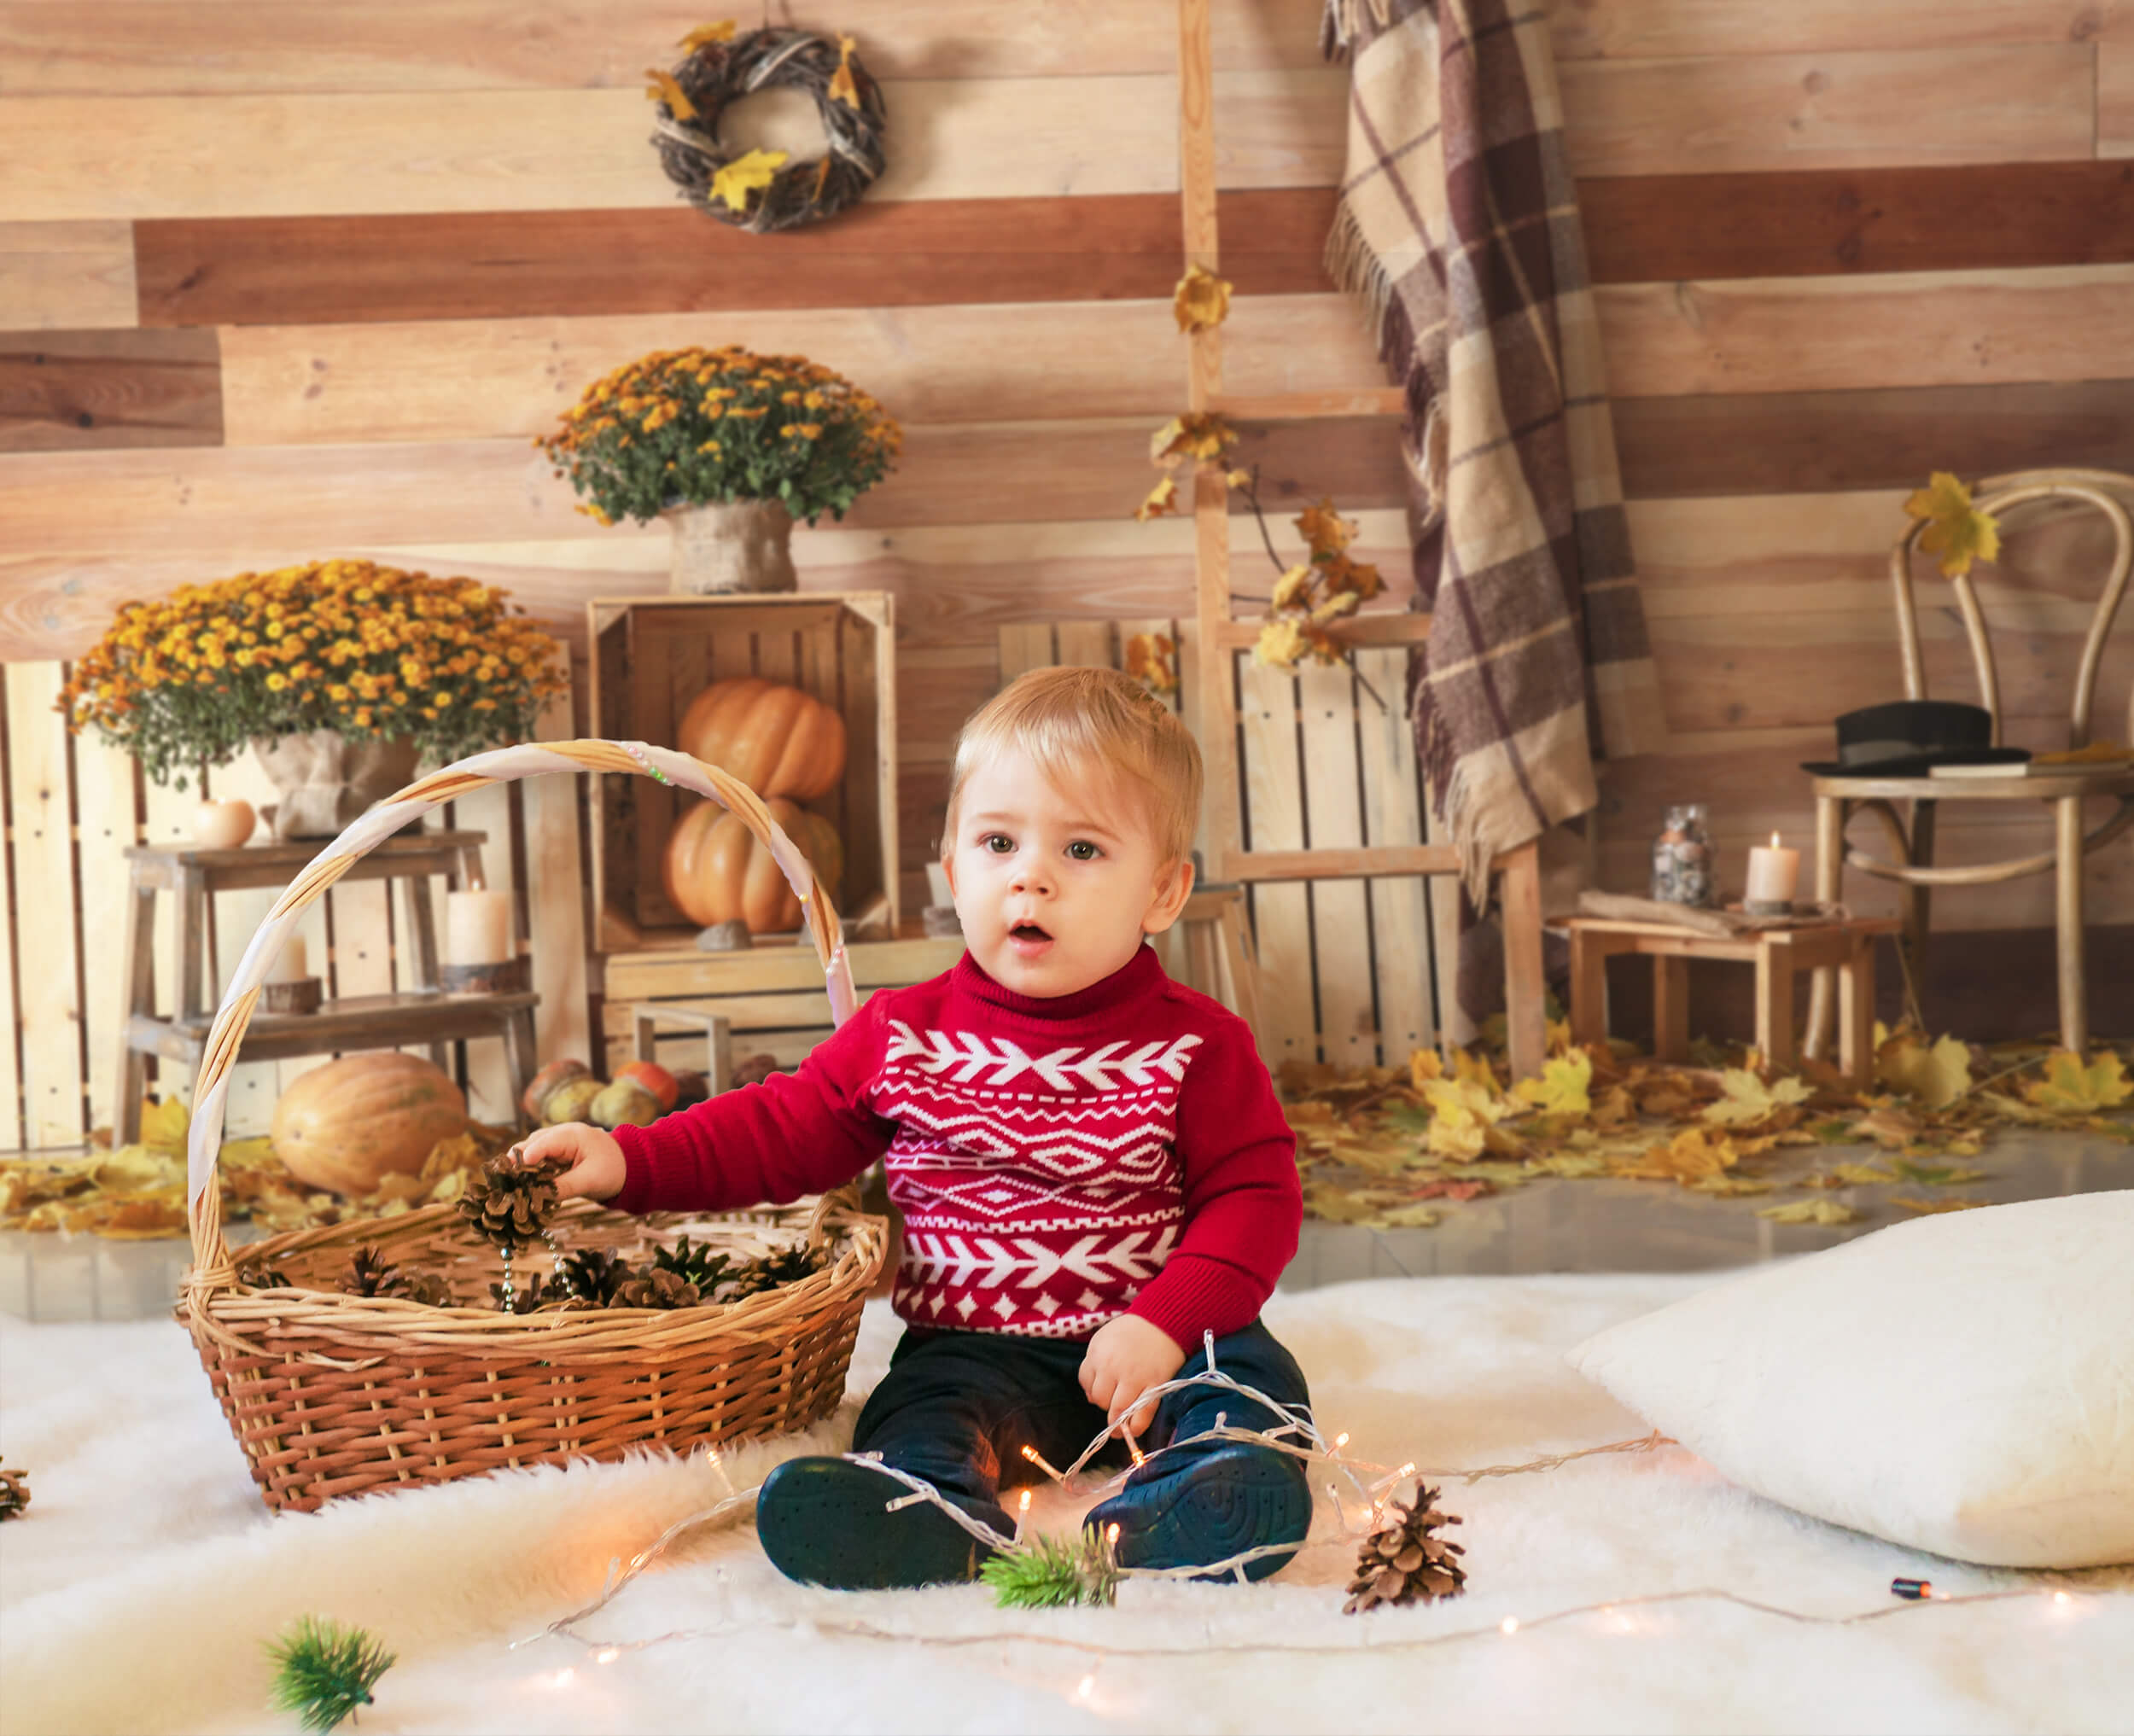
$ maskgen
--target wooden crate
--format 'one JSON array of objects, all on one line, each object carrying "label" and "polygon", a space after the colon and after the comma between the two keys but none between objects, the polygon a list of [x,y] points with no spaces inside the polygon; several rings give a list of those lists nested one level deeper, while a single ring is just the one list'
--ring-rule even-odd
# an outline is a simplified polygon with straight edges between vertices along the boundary
[{"label": "wooden crate", "polygon": [[[795,684],[837,709],[846,723],[848,747],[846,772],[838,787],[808,806],[832,821],[844,843],[844,874],[833,898],[842,917],[866,916],[893,935],[899,919],[893,598],[878,591],[600,599],[588,603],[592,732],[612,739],[675,746],[680,718],[697,693],[713,680],[753,674]],[[616,774],[595,778],[591,839],[596,947],[603,954],[690,946],[697,929],[667,898],[661,870],[667,842],[680,813],[697,799],[640,777]]]}]

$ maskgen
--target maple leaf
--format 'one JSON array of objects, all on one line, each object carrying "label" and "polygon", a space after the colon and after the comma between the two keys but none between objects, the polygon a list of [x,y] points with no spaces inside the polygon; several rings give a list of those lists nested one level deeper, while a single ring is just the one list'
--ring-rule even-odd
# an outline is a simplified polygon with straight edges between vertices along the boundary
[{"label": "maple leaf", "polygon": [[1950,473],[1933,472],[1928,488],[1915,492],[1904,503],[1908,516],[1928,521],[1920,538],[1920,547],[1938,556],[1939,569],[1945,578],[1967,574],[1975,559],[1994,560],[1999,552],[1998,521],[1974,506],[1969,489]]},{"label": "maple leaf", "polygon": [[1315,622],[1321,624],[1353,612],[1360,603],[1361,596],[1352,591],[1335,594],[1313,609],[1311,618]]},{"label": "maple leaf", "polygon": [[1738,1161],[1739,1152],[1732,1142],[1723,1135],[1715,1141],[1700,1127],[1693,1127],[1683,1130],[1666,1145],[1654,1145],[1641,1153],[1629,1155],[1611,1163],[1611,1173],[1627,1179],[1670,1180],[1686,1183],[1732,1168]]},{"label": "maple leaf", "polygon": [[1130,636],[1126,644],[1127,673],[1140,679],[1156,693],[1176,692],[1180,680],[1175,661],[1176,644],[1169,636],[1159,633],[1141,633]]},{"label": "maple leaf", "polygon": [[1337,556],[1351,542],[1357,527],[1338,516],[1330,497],[1322,497],[1318,504],[1307,508],[1293,522],[1315,557]]},{"label": "maple leaf", "polygon": [[729,42],[733,39],[738,27],[735,20],[721,20],[698,27],[681,39],[680,46],[693,52],[705,47]]},{"label": "maple leaf", "polygon": [[1486,1179],[1456,1179],[1441,1176],[1424,1185],[1414,1196],[1416,1199],[1447,1198],[1461,1203],[1495,1191],[1495,1182]]},{"label": "maple leaf", "polygon": [[1799,1078],[1783,1077],[1767,1086],[1758,1075],[1742,1069],[1729,1068],[1722,1072],[1722,1098],[1702,1109],[1702,1120],[1717,1124],[1745,1127],[1765,1121],[1784,1108],[1804,1102],[1812,1094],[1810,1086]]},{"label": "maple leaf", "polygon": [[1420,1091],[1431,1082],[1444,1077],[1443,1059],[1435,1049],[1418,1048],[1412,1051],[1408,1061],[1411,1083],[1415,1089]]},{"label": "maple leaf", "polygon": [[1326,562],[1320,562],[1326,585],[1331,591],[1354,594],[1360,601],[1376,597],[1385,588],[1382,578],[1374,564],[1354,562],[1346,554],[1341,554]]},{"label": "maple leaf", "polygon": [[1843,1162],[1829,1170],[1808,1176],[1801,1185],[1813,1188],[1831,1189],[1845,1186],[1882,1184],[1898,1180],[1894,1172],[1856,1162]]},{"label": "maple leaf", "polygon": [[1191,265],[1175,288],[1174,312],[1181,334],[1219,327],[1227,317],[1233,285],[1198,265]]},{"label": "maple leaf", "polygon": [[1839,1225],[1859,1221],[1862,1214],[1840,1203],[1826,1199],[1809,1199],[1792,1202],[1759,1209],[1756,1215],[1775,1222],[1791,1224]]},{"label": "maple leaf", "polygon": [[1330,1184],[1316,1182],[1305,1191],[1305,1205],[1313,1216],[1338,1223],[1359,1223],[1373,1215],[1376,1209],[1374,1205]]},{"label": "maple leaf", "polygon": [[1908,1031],[1878,1043],[1875,1058],[1875,1076],[1883,1083],[1931,1109],[1944,1109],[1963,1096],[1972,1086],[1968,1047],[1957,1038],[1945,1035],[1929,1046],[1918,1034]]},{"label": "maple leaf", "polygon": [[1523,1080],[1514,1087],[1515,1097],[1549,1115],[1588,1116],[1593,1111],[1589,1091],[1594,1069],[1591,1057],[1581,1050],[1548,1061],[1540,1078]]},{"label": "maple leaf", "polygon": [[1896,1179],[1931,1186],[1968,1185],[1986,1179],[1986,1172],[1957,1166],[1925,1166],[1898,1158],[1892,1162]]},{"label": "maple leaf", "polygon": [[1176,481],[1173,477],[1166,476],[1156,485],[1133,515],[1136,521],[1145,522],[1163,516],[1175,513],[1178,509]]},{"label": "maple leaf", "polygon": [[1723,1197],[1735,1197],[1760,1195],[1774,1191],[1775,1184],[1770,1181],[1722,1174],[1699,1178],[1684,1185],[1693,1191]]},{"label": "maple leaf", "polygon": [[1607,1087],[1592,1106],[1591,1114],[1595,1127],[1605,1131],[1621,1127],[1635,1119],[1636,1112],[1629,1088],[1621,1083]]},{"label": "maple leaf", "polygon": [[1303,606],[1307,603],[1315,576],[1309,565],[1297,565],[1288,569],[1278,579],[1270,597],[1270,606],[1276,610]]},{"label": "maple leaf", "polygon": [[840,34],[838,39],[840,59],[838,67],[826,87],[826,94],[832,99],[841,102],[857,111],[860,104],[850,64],[856,40],[849,36]]},{"label": "maple leaf", "polygon": [[1892,1197],[1890,1203],[1921,1215],[1931,1215],[1975,1209],[1985,1205],[1987,1202],[1973,1199],[1947,1199],[1933,1200],[1900,1197]]},{"label": "maple leaf", "polygon": [[1254,647],[1254,658],[1257,663],[1291,669],[1310,648],[1301,626],[1293,619],[1279,621],[1269,621],[1262,625]]},{"label": "maple leaf", "polygon": [[2024,1096],[2032,1104],[2057,1114],[2090,1113],[2119,1106],[2134,1096],[2134,1081],[2129,1081],[2119,1056],[2107,1050],[2094,1063],[2085,1066],[2083,1057],[2066,1049],[2053,1052],[2045,1064],[2044,1079],[2025,1086]]},{"label": "maple leaf", "polygon": [[1850,1134],[1856,1139],[1863,1138],[1889,1149],[1902,1148],[1917,1139],[1921,1131],[1920,1124],[1911,1117],[1893,1108],[1880,1108],[1853,1123]]},{"label": "maple leaf", "polygon": [[1608,1174],[1608,1159],[1601,1154],[1579,1151],[1560,1151],[1535,1160],[1531,1167],[1537,1171],[1566,1178],[1583,1178]]},{"label": "maple leaf", "polygon": [[785,151],[769,151],[755,149],[720,167],[714,173],[709,189],[710,195],[723,200],[731,210],[739,212],[745,208],[750,192],[767,187],[775,178],[777,170],[789,159]]},{"label": "maple leaf", "polygon": [[647,99],[663,103],[676,121],[687,121],[697,118],[698,111],[677,81],[669,73],[656,68],[647,68],[644,74],[651,82],[644,92]]},{"label": "maple leaf", "polygon": [[1424,1094],[1434,1113],[1426,1142],[1427,1150],[1439,1156],[1467,1158],[1477,1157],[1490,1143],[1490,1131],[1510,1107],[1489,1086],[1466,1081],[1440,1079],[1424,1086]]},{"label": "maple leaf", "polygon": [[173,1098],[159,1103],[144,1099],[139,1142],[152,1150],[178,1151],[185,1148],[189,1126],[189,1110],[184,1103]]}]

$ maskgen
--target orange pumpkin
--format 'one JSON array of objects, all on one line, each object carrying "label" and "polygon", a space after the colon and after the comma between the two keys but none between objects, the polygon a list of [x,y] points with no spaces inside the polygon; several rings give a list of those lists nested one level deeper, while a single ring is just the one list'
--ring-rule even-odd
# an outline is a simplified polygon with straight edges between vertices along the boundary
[{"label": "orange pumpkin", "polygon": [[[703,926],[737,919],[745,921],[751,933],[788,932],[802,925],[802,907],[770,852],[741,819],[711,801],[700,801],[684,814],[670,836],[664,862],[666,891],[671,900],[691,921]],[[810,862],[826,890],[834,899],[843,868],[843,843],[830,821],[779,797],[766,802],[773,818]]]},{"label": "orange pumpkin", "polygon": [[302,1075],[277,1102],[271,1130],[271,1148],[291,1173],[305,1185],[351,1197],[369,1194],[388,1174],[419,1172],[437,1142],[463,1133],[467,1125],[466,1100],[448,1076],[426,1059],[396,1052],[376,1052],[348,1056]]},{"label": "orange pumpkin", "polygon": [[677,746],[685,752],[729,772],[763,798],[784,796],[802,802],[820,797],[836,787],[846,767],[847,742],[844,723],[838,712],[796,686],[755,676],[715,682],[698,694],[685,713],[679,729]]}]

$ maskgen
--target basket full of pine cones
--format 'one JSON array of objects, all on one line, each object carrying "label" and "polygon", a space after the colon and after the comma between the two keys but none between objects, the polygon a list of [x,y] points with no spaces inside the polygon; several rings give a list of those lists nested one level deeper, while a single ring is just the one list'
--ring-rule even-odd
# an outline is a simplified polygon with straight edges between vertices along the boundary
[{"label": "basket full of pine cones", "polygon": [[309,1511],[340,1496],[415,1487],[499,1468],[694,1446],[794,1430],[824,1417],[839,1402],[862,1307],[887,1250],[887,1226],[846,1189],[790,1207],[716,1217],[619,1215],[582,1199],[561,1203],[545,1172],[493,1162],[460,1201],[283,1234],[232,1252],[224,1239],[216,1168],[230,1078],[266,970],[302,911],[370,848],[432,810],[493,784],[545,772],[638,772],[707,795],[738,816],[773,857],[800,898],[838,1023],[855,1002],[835,912],[812,868],[751,790],[721,770],[673,750],[598,740],[497,749],[421,778],[356,822],[305,868],[259,927],[216,1015],[195,1086],[188,1185],[194,1257],[178,1308],[268,1506]]}]

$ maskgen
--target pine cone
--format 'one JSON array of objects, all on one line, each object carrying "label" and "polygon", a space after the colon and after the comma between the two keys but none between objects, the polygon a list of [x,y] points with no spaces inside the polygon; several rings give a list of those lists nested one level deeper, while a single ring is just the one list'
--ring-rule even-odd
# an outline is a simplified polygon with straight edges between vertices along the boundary
[{"label": "pine cone", "polygon": [[713,1289],[708,1299],[721,1303],[737,1302],[799,1280],[821,1267],[824,1258],[822,1252],[802,1244],[774,1253],[737,1268]]},{"label": "pine cone", "polygon": [[668,1309],[697,1307],[700,1296],[697,1287],[670,1269],[656,1267],[627,1279],[618,1286],[610,1306],[621,1308]]},{"label": "pine cone", "polygon": [[585,1249],[563,1255],[558,1277],[583,1301],[597,1307],[611,1303],[621,1284],[635,1275],[627,1261],[611,1251],[597,1249]]},{"label": "pine cone", "polygon": [[552,1180],[562,1167],[555,1162],[524,1167],[510,1162],[505,1158],[493,1159],[484,1164],[481,1174],[472,1179],[458,1203],[458,1211],[476,1233],[507,1253],[537,1241],[561,1203]]},{"label": "pine cone", "polygon": [[20,1471],[10,1471],[0,1465],[0,1522],[21,1517],[31,1500],[27,1482],[27,1473]]},{"label": "pine cone", "polygon": [[452,1296],[448,1281],[444,1275],[433,1272],[410,1272],[390,1267],[390,1275],[382,1285],[377,1294],[436,1307],[451,1306]]},{"label": "pine cone", "polygon": [[256,1260],[238,1264],[235,1273],[240,1283],[252,1289],[265,1289],[290,1287],[290,1281],[277,1264],[266,1260]]},{"label": "pine cone", "polygon": [[653,1268],[670,1272],[703,1293],[708,1293],[727,1273],[731,1256],[723,1253],[715,1253],[708,1244],[694,1244],[685,1233],[672,1248],[663,1246],[655,1249]]},{"label": "pine cone", "polygon": [[542,1274],[534,1273],[515,1278],[512,1306],[507,1307],[503,1283],[492,1282],[488,1289],[497,1311],[525,1314],[565,1303],[568,1299],[559,1285],[545,1283]]},{"label": "pine cone", "polygon": [[397,1267],[385,1260],[379,1249],[375,1246],[364,1246],[356,1251],[341,1278],[338,1288],[357,1296],[370,1297],[388,1293],[384,1287],[397,1277]]},{"label": "pine cone", "polygon": [[730,1075],[729,1089],[764,1081],[780,1069],[776,1057],[768,1053],[758,1053],[749,1057],[733,1065]]},{"label": "pine cone", "polygon": [[1360,1547],[1356,1575],[1348,1588],[1351,1594],[1344,1607],[1346,1613],[1360,1613],[1384,1603],[1400,1606],[1460,1595],[1466,1576],[1455,1558],[1465,1552],[1460,1544],[1432,1535],[1438,1525],[1461,1523],[1460,1518],[1443,1513],[1434,1506],[1440,1491],[1419,1483],[1414,1506],[1389,1500],[1385,1512],[1391,1526],[1373,1533]]}]

